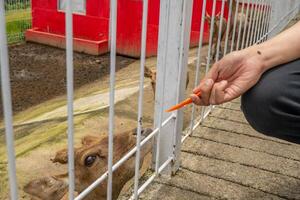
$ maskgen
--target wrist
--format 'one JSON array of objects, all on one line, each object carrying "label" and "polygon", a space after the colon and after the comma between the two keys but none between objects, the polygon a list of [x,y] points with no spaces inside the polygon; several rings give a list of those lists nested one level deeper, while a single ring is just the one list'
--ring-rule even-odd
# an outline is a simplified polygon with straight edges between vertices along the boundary
[{"label": "wrist", "polygon": [[251,61],[252,65],[253,64],[255,63],[255,67],[258,67],[261,72],[263,73],[269,69],[271,68],[270,60],[268,56],[265,52],[266,52],[264,48],[262,46],[258,45],[255,45],[242,50],[244,54],[244,59],[245,57],[246,61]]}]

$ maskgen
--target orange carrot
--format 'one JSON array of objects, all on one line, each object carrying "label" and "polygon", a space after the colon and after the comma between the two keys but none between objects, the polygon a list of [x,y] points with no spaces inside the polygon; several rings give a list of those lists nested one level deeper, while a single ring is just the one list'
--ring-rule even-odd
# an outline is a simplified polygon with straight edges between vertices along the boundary
[{"label": "orange carrot", "polygon": [[[188,98],[178,104],[165,111],[166,112],[170,112],[181,108],[184,107],[184,106],[189,104],[192,103],[192,99],[190,98]],[[201,94],[201,92],[196,93],[197,96],[200,96]]]}]

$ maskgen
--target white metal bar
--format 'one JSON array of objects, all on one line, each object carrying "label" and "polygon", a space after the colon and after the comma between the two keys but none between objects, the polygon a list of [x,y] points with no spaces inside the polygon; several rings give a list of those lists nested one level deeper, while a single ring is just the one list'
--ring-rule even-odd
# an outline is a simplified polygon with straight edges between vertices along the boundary
[{"label": "white metal bar", "polygon": [[[212,13],[211,20],[210,35],[209,40],[209,44],[207,57],[207,61],[205,70],[205,74],[207,74],[209,70],[210,66],[211,55],[211,51],[213,40],[214,24],[215,20],[216,6],[216,0],[214,0],[213,3]],[[201,118],[203,118],[204,114],[206,108],[204,107],[202,107],[201,110]]]},{"label": "white metal bar", "polygon": [[[164,102],[165,90],[166,69],[166,59],[164,59],[162,65],[163,66],[163,71],[162,76],[163,76],[162,80],[161,97],[162,100],[161,103],[159,110],[158,123],[158,133],[156,139],[156,144],[155,163],[155,172],[158,173],[159,167],[160,149],[160,138],[162,125],[163,115]],[[170,14],[170,8],[169,8],[167,9],[166,10],[166,24],[168,27],[169,23],[170,19],[169,20]],[[165,58],[167,58],[167,48],[165,45],[164,51],[163,53]],[[168,31],[169,29],[166,30],[164,34],[165,34],[164,38],[168,38]],[[170,4],[170,0],[167,0],[167,4],[171,5]],[[167,45],[167,41],[166,39],[166,43]]]},{"label": "white metal bar", "polygon": [[74,198],[75,185],[74,162],[74,136],[73,113],[73,60],[73,30],[72,7],[72,0],[67,0],[66,3],[66,10],[65,14],[66,26],[66,54],[67,76],[67,93],[68,115],[68,176],[69,182],[68,180],[69,188],[69,200],[75,199]]},{"label": "white metal bar", "polygon": [[211,54],[213,41],[214,25],[215,21],[216,7],[216,0],[213,0],[213,4],[211,20],[210,35],[209,40],[209,44],[207,60],[205,74],[207,74],[208,70],[209,72],[211,58]]},{"label": "white metal bar", "polygon": [[140,151],[141,145],[140,147],[141,137],[142,122],[143,110],[143,105],[144,85],[144,76],[145,66],[146,48],[147,28],[148,7],[148,0],[143,0],[143,7],[142,26],[141,43],[140,74],[139,95],[138,111],[137,140],[136,145],[137,149],[136,153],[135,168],[134,189],[134,199],[138,200],[138,191],[139,179],[140,159]]},{"label": "white metal bar", "polygon": [[200,118],[196,124],[192,127],[192,131],[189,131],[189,133],[185,135],[184,136],[181,141],[182,144],[191,134],[205,119],[210,113],[211,112],[205,112],[203,118]]},{"label": "white metal bar", "polygon": [[[241,32],[243,24],[243,20],[241,18],[240,20],[238,32],[237,43],[236,50],[239,50],[240,41],[241,37]],[[242,4],[241,15],[245,14],[244,13],[244,6],[245,2],[244,4],[245,1],[243,0]],[[245,27],[244,28],[245,30]]]},{"label": "white metal bar", "polygon": [[[140,195],[153,181],[169,164],[173,161],[173,158],[171,157],[165,161],[160,167],[158,171],[158,174],[154,172],[154,174],[148,178],[146,182],[138,189],[138,195]],[[129,200],[133,200],[134,198],[133,194],[129,199]]]},{"label": "white metal bar", "polygon": [[266,24],[266,16],[267,10],[268,0],[266,0],[263,6],[263,12],[262,23],[259,36],[259,39],[263,37]]},{"label": "white metal bar", "polygon": [[[102,175],[76,197],[75,200],[80,200],[84,198],[85,197],[100,184],[108,177],[108,171],[107,171]],[[131,150],[117,162],[113,165],[112,170],[114,171],[116,170],[133,155],[136,153],[137,149],[137,147],[135,147]],[[159,130],[157,128],[151,132],[145,139],[141,141],[140,145],[141,147],[145,144],[157,134]],[[163,127],[169,123],[172,119],[176,119],[174,115],[170,115],[162,124]]]},{"label": "white metal bar", "polygon": [[266,22],[265,22],[266,24],[263,36],[262,37],[264,38],[263,41],[267,40],[267,36],[265,36],[268,31],[270,22],[271,9],[272,11],[271,6],[271,0],[269,0],[267,7],[267,11]]},{"label": "white metal bar", "polygon": [[[191,27],[192,20],[193,2],[191,1],[183,1],[182,21],[181,26],[180,45],[179,56],[177,85],[176,104],[183,100],[185,92],[186,85],[181,83],[186,83],[187,68],[188,62],[188,55],[190,39]],[[175,173],[179,169],[180,165],[181,141],[182,136],[181,134],[183,126],[183,111],[178,109],[175,113],[176,117],[176,121],[174,125],[172,150],[173,158],[172,172]],[[170,157],[170,154],[167,156]]]},{"label": "white metal bar", "polygon": [[6,146],[8,159],[8,173],[9,177],[10,195],[11,200],[18,200],[18,189],[16,173],[15,151],[14,148],[14,139],[13,124],[12,111],[11,92],[9,66],[8,52],[6,32],[5,10],[4,7],[4,0],[0,0],[0,51],[1,79],[1,83],[4,115],[5,129]]},{"label": "white metal bar", "polygon": [[110,96],[109,101],[110,99],[109,116],[109,131],[108,152],[108,174],[107,193],[107,200],[112,200],[112,189],[113,167],[113,146],[114,124],[114,112],[115,84],[115,80],[116,58],[116,42],[117,20],[117,0],[111,0],[111,5],[110,9],[111,15],[111,38],[110,59]]},{"label": "white metal bar", "polygon": [[267,4],[266,5],[266,11],[264,25],[262,34],[262,38],[264,38],[262,41],[264,41],[265,38],[266,37],[264,37],[267,32],[267,30],[269,19],[268,20],[269,14],[269,8],[271,0],[268,0]]},{"label": "white metal bar", "polygon": [[259,18],[258,22],[258,26],[255,33],[256,33],[256,36],[255,41],[258,41],[260,39],[259,36],[262,22],[263,8],[263,7],[265,0],[262,0],[260,7]]},{"label": "white metal bar", "polygon": [[228,44],[229,35],[231,27],[231,22],[232,24],[231,19],[233,18],[232,15],[232,10],[233,0],[230,0],[228,15],[227,25],[226,30],[226,35],[225,39],[224,52],[223,56],[225,56],[227,52]]},{"label": "white metal bar", "polygon": [[231,41],[232,39],[231,44],[231,48],[230,52],[232,52],[234,47],[235,37],[236,32],[237,20],[238,16],[239,4],[239,0],[236,0],[236,7],[234,21],[232,36]]},{"label": "white metal bar", "polygon": [[251,9],[250,16],[249,25],[247,33],[246,41],[245,46],[248,47],[249,45],[251,34],[251,32],[250,32],[254,23],[253,16],[255,8],[254,6],[256,5],[258,0],[254,1],[256,2],[254,4],[253,0],[251,0]]},{"label": "white metal bar", "polygon": [[263,0],[259,0],[259,4],[258,4],[256,9],[257,9],[256,24],[254,28],[253,40],[253,44],[256,43],[257,39],[256,41],[257,32],[259,25],[259,20],[261,11],[261,7],[262,3]]},{"label": "white metal bar", "polygon": [[220,50],[221,46],[221,42],[223,25],[224,14],[225,6],[225,0],[222,0],[221,11],[220,19],[219,28],[218,35],[217,46],[216,55],[217,53],[215,60],[216,58],[216,63],[219,59]]},{"label": "white metal bar", "polygon": [[[273,1],[270,1],[269,15],[268,20],[267,32],[271,31],[270,30],[271,23],[269,22],[271,22],[272,12]],[[266,41],[268,39],[269,35],[267,35],[266,37]]]},{"label": "white metal bar", "polygon": [[291,10],[285,15],[281,17],[278,21],[278,23],[271,28],[258,42],[257,40],[257,43],[261,41],[267,36],[275,30],[275,28],[277,28],[285,19],[286,18],[290,15],[296,10],[300,8],[300,2],[298,5]]},{"label": "white metal bar", "polygon": [[247,0],[247,5],[246,14],[246,18],[244,26],[242,41],[241,48],[242,50],[244,47],[246,34],[247,32],[248,29],[249,31],[248,19],[250,4],[250,0]]},{"label": "white metal bar", "polygon": [[[173,160],[173,158],[171,157],[165,161],[160,167],[158,171],[158,172],[159,173],[154,175],[156,176],[162,172]],[[148,180],[148,183],[143,184],[140,188],[138,192],[140,195],[144,190],[153,180],[153,178],[151,181],[151,177],[149,182]]]},{"label": "white metal bar", "polygon": [[[196,69],[196,73],[195,78],[194,87],[198,87],[197,86],[199,82],[200,70],[200,66],[202,61],[201,56],[203,55],[201,55],[203,43],[203,36],[204,30],[205,16],[207,0],[203,0],[202,9],[201,21],[200,30],[200,37],[198,47],[197,58]],[[195,114],[195,104],[192,105],[192,110],[190,126],[193,127]],[[192,130],[191,133],[192,135]]]},{"label": "white metal bar", "polygon": [[256,5],[253,5],[255,9],[254,11],[253,22],[251,30],[251,32],[249,46],[253,45],[253,44],[255,29],[257,22],[258,13],[258,9],[259,1],[261,0],[257,0],[255,4]]},{"label": "white metal bar", "polygon": [[[170,113],[164,113],[163,109],[176,104],[178,99],[183,99],[185,91],[186,75],[188,56],[189,43],[191,27],[192,1],[178,0],[179,1],[165,0],[161,0],[160,5],[159,34],[157,64],[157,72],[155,102],[154,127],[158,127],[160,131],[156,137],[157,141],[153,149],[152,166],[157,171],[160,165],[173,154],[175,158],[172,167],[165,169],[164,174],[169,175],[179,167],[180,148],[181,132],[183,124],[183,114],[182,110],[175,112],[176,119],[166,127],[161,128],[161,121],[166,118],[169,117]],[[180,81],[180,86],[178,89],[178,84]],[[184,26],[185,31],[181,30]],[[174,146],[174,142],[176,142],[175,149]]]}]

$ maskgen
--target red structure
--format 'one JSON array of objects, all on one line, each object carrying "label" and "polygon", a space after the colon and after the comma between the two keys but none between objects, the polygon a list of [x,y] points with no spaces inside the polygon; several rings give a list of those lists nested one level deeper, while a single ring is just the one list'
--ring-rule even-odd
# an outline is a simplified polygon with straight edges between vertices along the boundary
[{"label": "red structure", "polygon": [[[76,7],[77,9],[73,16],[74,48],[76,51],[83,52],[90,54],[97,55],[108,52],[109,13],[109,0],[75,0]],[[26,30],[26,40],[63,48],[65,45],[65,15],[63,9],[65,0],[32,0],[32,29]],[[142,15],[142,0],[118,0],[117,31],[117,53],[120,54],[135,57],[139,57],[140,53],[141,39]],[[159,16],[159,0],[149,0],[147,43],[147,56],[156,55],[157,51]],[[191,42],[191,46],[195,46],[198,44],[202,4],[202,0],[194,0],[192,23]],[[208,0],[207,5],[207,12],[211,14],[213,0]],[[208,27],[206,22],[205,26],[204,41],[208,41]],[[217,14],[221,9],[221,0],[217,0]]]}]

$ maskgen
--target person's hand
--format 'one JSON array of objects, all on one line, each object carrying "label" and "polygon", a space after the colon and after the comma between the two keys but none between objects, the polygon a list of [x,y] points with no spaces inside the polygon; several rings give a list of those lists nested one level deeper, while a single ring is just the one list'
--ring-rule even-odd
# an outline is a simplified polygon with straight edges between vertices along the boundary
[{"label": "person's hand", "polygon": [[[208,73],[200,83],[199,86],[194,89],[191,97],[194,103],[198,105],[215,105],[224,103],[232,100],[240,96],[257,83],[261,76],[264,71],[263,56],[260,51],[255,50],[251,49],[245,49],[245,50],[234,52],[227,55],[222,59],[218,62],[213,65],[211,69]],[[198,96],[194,94],[198,92],[201,91],[200,98]]]}]

